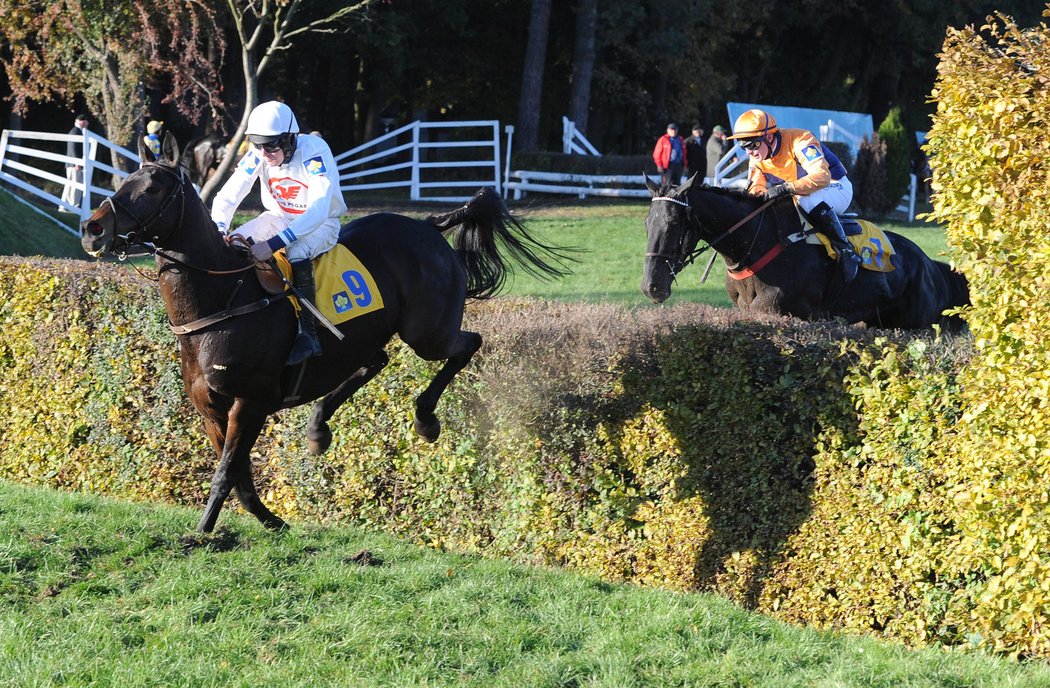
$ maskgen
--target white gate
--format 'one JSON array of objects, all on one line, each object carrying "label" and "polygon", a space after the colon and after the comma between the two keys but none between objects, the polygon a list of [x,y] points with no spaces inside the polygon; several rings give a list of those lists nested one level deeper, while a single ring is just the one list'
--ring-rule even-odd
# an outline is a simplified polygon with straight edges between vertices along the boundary
[{"label": "white gate", "polygon": [[[95,185],[100,178],[109,181],[112,174],[122,179],[128,174],[97,159],[100,146],[114,151],[138,165],[139,157],[134,153],[88,130],[84,130],[82,138],[76,135],[14,130],[4,130],[0,136],[0,179],[44,201],[47,206],[75,215],[77,226],[89,217],[92,211],[91,194],[110,196],[115,192],[111,189]],[[82,194],[79,207],[71,205],[47,189],[54,187],[46,182],[58,183],[63,189],[71,185]],[[16,195],[15,198],[72,234],[79,236],[79,231]],[[65,175],[66,164],[80,164],[84,171],[82,183],[71,182]],[[79,159],[65,155],[68,142],[83,140],[83,156]]]},{"label": "white gate", "polygon": [[[343,193],[381,189],[408,188],[411,201],[436,201],[459,202],[468,200],[476,189],[483,186],[493,187],[501,193],[499,121],[424,122],[416,121],[335,156],[340,179],[340,188]],[[470,195],[461,193],[464,188],[470,189]]]}]

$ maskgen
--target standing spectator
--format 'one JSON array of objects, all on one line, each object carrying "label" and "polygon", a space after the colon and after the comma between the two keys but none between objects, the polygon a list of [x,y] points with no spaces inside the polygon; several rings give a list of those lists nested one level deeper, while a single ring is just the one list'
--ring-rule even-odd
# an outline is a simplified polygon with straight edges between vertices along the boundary
[{"label": "standing spectator", "polygon": [[[66,162],[66,182],[61,199],[63,203],[69,206],[79,207],[83,197],[83,191],[76,185],[84,183],[83,169],[84,136],[89,123],[87,114],[78,114],[75,119],[74,126],[67,134],[79,138],[67,142],[66,157],[77,159],[76,163]],[[72,212],[64,205],[59,205],[58,210],[64,212]]]},{"label": "standing spectator", "polygon": [[161,134],[164,122],[162,121],[151,120],[146,127],[147,134],[144,137],[144,142],[147,148],[152,152],[154,156],[159,157],[161,149]]},{"label": "standing spectator", "polygon": [[661,175],[662,185],[666,186],[672,184],[676,185],[680,183],[684,168],[688,164],[684,141],[677,133],[677,125],[673,122],[667,125],[666,133],[658,139],[653,151],[653,159],[657,168],[657,172]]},{"label": "standing spectator", "polygon": [[704,131],[699,123],[694,123],[692,127],[692,135],[685,140],[686,156],[686,160],[691,161],[687,170],[687,177],[691,177],[697,173],[700,177],[700,182],[708,173],[704,165],[705,161],[705,143],[703,139]]},{"label": "standing spectator", "polygon": [[707,142],[706,147],[707,176],[714,178],[717,164],[732,147],[733,144],[727,139],[727,132],[722,126],[717,125],[713,127],[712,133]]}]

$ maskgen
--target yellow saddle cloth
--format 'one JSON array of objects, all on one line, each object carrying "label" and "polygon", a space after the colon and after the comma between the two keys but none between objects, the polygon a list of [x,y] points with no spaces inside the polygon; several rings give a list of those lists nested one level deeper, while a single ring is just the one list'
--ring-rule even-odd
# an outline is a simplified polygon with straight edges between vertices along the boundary
[{"label": "yellow saddle cloth", "polygon": [[316,291],[317,307],[333,324],[337,325],[359,316],[379,310],[384,307],[382,295],[372,275],[362,263],[351,251],[341,244],[337,244],[334,248],[313,260]]},{"label": "yellow saddle cloth", "polygon": [[[895,253],[891,242],[882,229],[868,221],[859,219],[854,221],[861,227],[862,233],[846,236],[862,260],[862,267],[869,270],[881,272],[892,272],[894,268],[891,258]],[[806,236],[806,243],[823,245],[829,257],[833,259],[837,258],[837,254],[831,244],[829,239],[819,232],[813,232]]]}]

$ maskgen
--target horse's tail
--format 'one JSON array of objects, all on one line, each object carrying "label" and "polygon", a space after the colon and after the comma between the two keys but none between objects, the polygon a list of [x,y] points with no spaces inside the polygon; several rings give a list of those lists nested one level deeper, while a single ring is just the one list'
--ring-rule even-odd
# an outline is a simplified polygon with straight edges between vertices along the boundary
[{"label": "horse's tail", "polygon": [[479,190],[470,201],[460,208],[443,215],[430,217],[426,220],[445,235],[451,233],[452,247],[463,261],[467,276],[466,297],[482,299],[495,295],[504,285],[510,266],[499,250],[504,247],[516,263],[529,274],[540,279],[550,279],[564,276],[569,272],[563,263],[573,259],[569,254],[574,250],[548,245],[532,237],[517,218],[510,213],[500,195],[487,186]]}]

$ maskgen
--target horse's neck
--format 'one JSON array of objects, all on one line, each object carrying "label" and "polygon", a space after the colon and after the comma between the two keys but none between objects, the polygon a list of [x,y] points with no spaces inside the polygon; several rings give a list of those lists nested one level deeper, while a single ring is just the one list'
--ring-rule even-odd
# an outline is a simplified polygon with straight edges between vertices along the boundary
[{"label": "horse's neck", "polygon": [[772,205],[750,218],[746,219],[758,206],[722,194],[709,193],[708,197],[691,201],[691,205],[699,210],[697,215],[702,227],[701,237],[707,242],[715,241],[713,248],[731,262],[738,262],[754,256],[754,250],[767,248],[778,239],[778,214]]},{"label": "horse's neck", "polygon": [[228,275],[215,275],[207,273],[234,270],[243,267],[248,263],[244,253],[229,246],[222,235],[217,232],[201,203],[195,199],[188,199],[188,205],[197,204],[197,208],[188,207],[181,224],[164,246],[158,247],[157,264],[162,295],[172,322],[179,324],[205,316],[228,307],[230,299],[240,293],[251,293],[257,290],[254,275],[249,271]]}]

